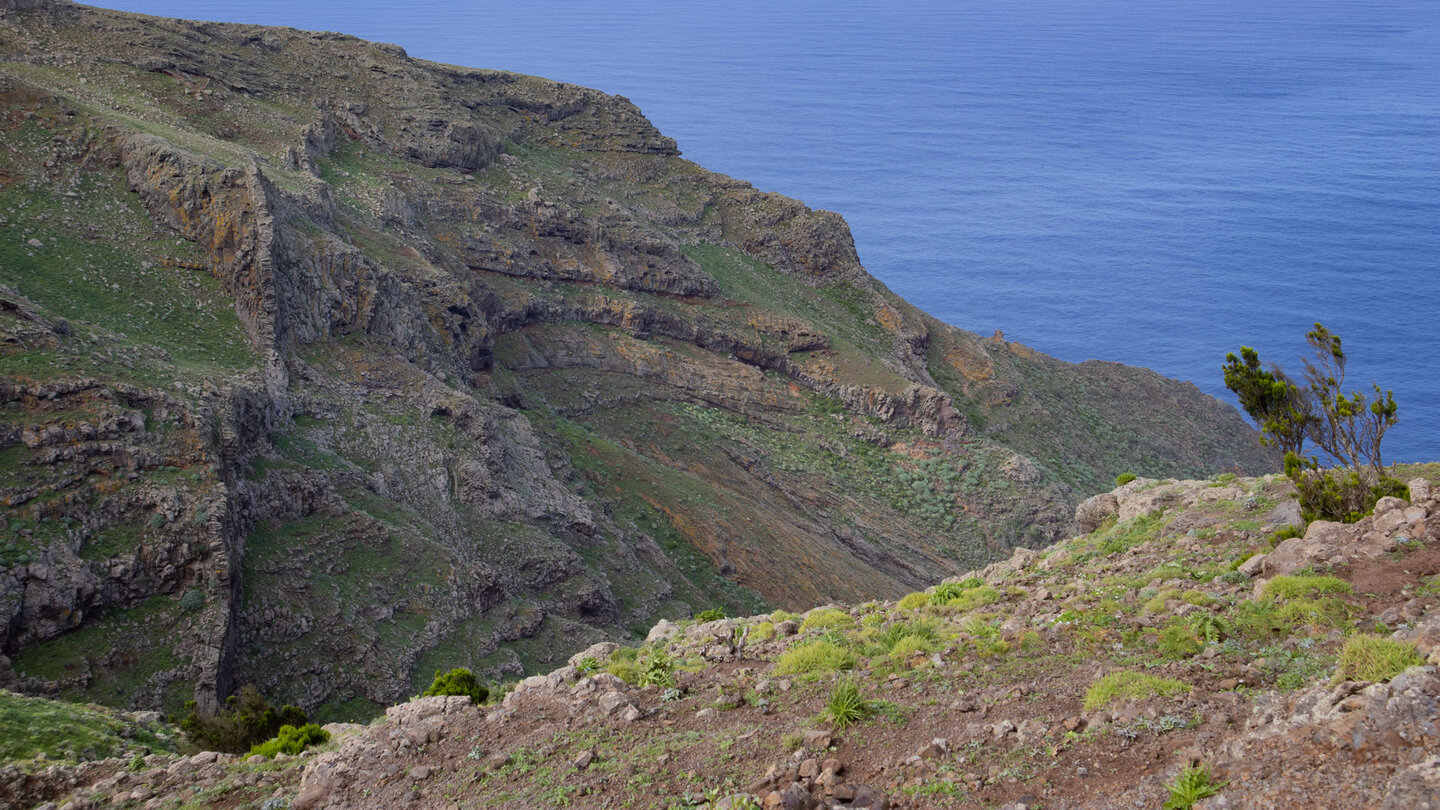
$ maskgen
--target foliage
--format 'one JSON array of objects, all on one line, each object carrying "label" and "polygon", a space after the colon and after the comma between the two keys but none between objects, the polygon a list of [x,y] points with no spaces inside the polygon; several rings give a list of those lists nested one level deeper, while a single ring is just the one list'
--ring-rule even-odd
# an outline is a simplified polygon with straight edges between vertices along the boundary
[{"label": "foliage", "polygon": [[430,687],[424,692],[422,696],[469,696],[473,704],[482,705],[489,696],[489,689],[480,682],[468,668],[455,668],[446,673],[437,671]]},{"label": "foliage", "polygon": [[673,687],[675,683],[673,672],[676,663],[674,658],[665,648],[656,648],[649,651],[640,661],[639,685],[646,686]]},{"label": "foliage", "polygon": [[836,685],[827,701],[826,714],[837,730],[841,729],[874,715],[878,709],[875,703],[866,699],[853,681],[847,678]]},{"label": "foliage", "polygon": [[801,626],[801,630],[824,629],[835,627],[848,626],[854,623],[854,619],[845,611],[834,608],[822,608],[809,612]]},{"label": "foliage", "polygon": [[1126,472],[1117,476],[1115,480],[1115,484],[1118,488],[1135,480],[1138,477],[1133,473]]},{"label": "foliage", "polygon": [[1170,794],[1163,806],[1165,810],[1188,810],[1199,800],[1216,795],[1228,782],[1214,783],[1207,764],[1187,765],[1166,787]]},{"label": "foliage", "polygon": [[712,608],[700,612],[695,615],[695,621],[701,624],[725,619],[726,615],[723,609],[719,608]]},{"label": "foliage", "polygon": [[1105,706],[1118,699],[1145,699],[1155,697],[1163,697],[1191,691],[1192,687],[1181,681],[1128,670],[1121,670],[1109,674],[1094,683],[1087,691],[1083,704],[1085,711],[1091,711]]},{"label": "foliage", "polygon": [[204,749],[239,754],[277,734],[283,725],[304,726],[308,719],[305,712],[297,706],[287,705],[277,710],[265,699],[253,685],[245,685],[238,694],[227,697],[226,706],[210,718],[200,714],[194,701],[187,702],[188,713],[181,722],[181,728],[194,744]]},{"label": "foliage", "polygon": [[853,652],[827,639],[819,639],[811,642],[793,647],[777,658],[774,672],[778,675],[816,673],[853,669],[856,663],[856,658]]},{"label": "foliage", "polygon": [[931,595],[924,592],[913,592],[901,598],[897,604],[897,607],[902,610],[913,610],[924,606],[930,603]]},{"label": "foliage", "polygon": [[1282,527],[1271,533],[1268,540],[1271,545],[1277,545],[1285,540],[1304,536],[1304,526],[1295,524],[1291,524]]},{"label": "foliage", "polygon": [[1262,596],[1269,599],[1290,600],[1351,593],[1353,589],[1350,583],[1332,576],[1307,576],[1281,575],[1269,580],[1263,587]]},{"label": "foliage", "polygon": [[1317,322],[1305,338],[1315,351],[1316,360],[1305,362],[1305,374],[1311,394],[1318,407],[1314,418],[1307,427],[1307,436],[1327,454],[1358,472],[1367,462],[1378,478],[1382,465],[1380,445],[1386,431],[1396,423],[1396,404],[1391,391],[1382,392],[1378,384],[1373,384],[1374,400],[1370,401],[1363,393],[1356,391],[1347,396],[1344,392],[1346,358],[1339,338]]},{"label": "foliage", "polygon": [[1315,459],[1304,459],[1292,453],[1285,458],[1285,472],[1296,487],[1303,517],[1306,521],[1317,520],[1330,520],[1353,523],[1370,513],[1381,496],[1392,495],[1408,499],[1408,488],[1404,483],[1382,475],[1370,483],[1366,471],[1320,469]]},{"label": "foliage", "polygon": [[[1398,488],[1382,472],[1381,442],[1388,429],[1397,423],[1397,407],[1392,394],[1373,383],[1373,399],[1358,391],[1345,394],[1345,370],[1347,359],[1340,338],[1317,322],[1305,336],[1315,355],[1304,361],[1306,387],[1300,387],[1277,366],[1263,370],[1256,351],[1242,346],[1241,358],[1229,353],[1224,371],[1226,387],[1237,394],[1243,408],[1257,421],[1267,443],[1279,447],[1285,453],[1285,473],[1296,485],[1305,520],[1324,519],[1352,522],[1370,511],[1378,498]],[[1321,470],[1317,458],[1304,456],[1304,444],[1308,440],[1345,469]]]},{"label": "foliage", "polygon": [[301,726],[285,725],[280,728],[276,737],[252,747],[248,755],[259,755],[272,758],[280,753],[296,755],[309,747],[323,744],[329,740],[330,734],[315,723],[307,723]]},{"label": "foliage", "polygon": [[1158,646],[1158,650],[1164,657],[1176,660],[1187,658],[1194,655],[1203,649],[1204,643],[1187,621],[1179,620],[1168,624],[1161,630]]},{"label": "foliage", "polygon": [[909,646],[912,651],[925,647],[933,648],[933,643],[940,637],[936,626],[929,621],[917,620],[915,621],[897,621],[879,630],[874,636],[871,645],[865,650],[868,655],[884,655],[890,653],[907,640],[912,640]]},{"label": "foliage", "polygon": [[1292,382],[1277,365],[1268,370],[1262,368],[1256,349],[1242,345],[1240,358],[1233,353],[1227,354],[1223,373],[1226,387],[1237,395],[1242,408],[1253,418],[1262,431],[1262,443],[1277,447],[1284,453],[1302,453],[1307,429],[1313,416],[1305,398],[1305,392]]},{"label": "foliage", "polygon": [[1424,663],[1414,644],[1371,635],[1356,635],[1347,640],[1340,653],[1337,678],[1378,682],[1387,681],[1412,666],[1417,666]]},{"label": "foliage", "polygon": [[641,673],[638,661],[640,652],[634,647],[620,647],[611,656],[604,666],[605,671],[630,684],[639,684]]}]

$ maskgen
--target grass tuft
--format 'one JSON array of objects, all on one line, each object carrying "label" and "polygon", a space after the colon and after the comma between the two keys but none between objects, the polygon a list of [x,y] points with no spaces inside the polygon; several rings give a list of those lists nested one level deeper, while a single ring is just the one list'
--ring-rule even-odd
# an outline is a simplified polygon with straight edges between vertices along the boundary
[{"label": "grass tuft", "polygon": [[1420,665],[1424,663],[1414,644],[1371,635],[1356,635],[1347,640],[1340,653],[1337,678],[1378,682],[1385,682],[1411,667]]},{"label": "grass tuft", "polygon": [[847,678],[836,685],[827,702],[826,714],[837,730],[841,729],[874,715],[877,711],[877,705],[863,696],[854,682]]},{"label": "grass tuft", "polygon": [[793,647],[782,654],[776,660],[775,673],[781,675],[822,673],[854,669],[856,658],[853,652],[827,639],[821,639]]},{"label": "grass tuft", "polygon": [[1120,699],[1144,699],[1169,696],[1191,691],[1192,687],[1186,683],[1176,680],[1133,671],[1123,670],[1108,674],[1092,685],[1087,692],[1083,704],[1085,710],[1090,711],[1100,708]]}]

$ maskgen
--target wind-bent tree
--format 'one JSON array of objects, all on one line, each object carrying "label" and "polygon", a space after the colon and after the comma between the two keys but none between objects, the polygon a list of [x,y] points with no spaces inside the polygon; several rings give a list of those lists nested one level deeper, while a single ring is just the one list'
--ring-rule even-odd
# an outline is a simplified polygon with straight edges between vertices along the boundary
[{"label": "wind-bent tree", "polygon": [[[1306,520],[1320,518],[1353,521],[1369,512],[1378,498],[1387,494],[1409,494],[1402,483],[1385,476],[1380,447],[1384,434],[1398,421],[1393,393],[1373,383],[1374,399],[1358,391],[1344,393],[1346,357],[1340,338],[1317,322],[1305,336],[1316,357],[1304,360],[1306,387],[1300,387],[1276,365],[1264,369],[1254,348],[1242,346],[1240,356],[1228,353],[1223,371],[1225,383],[1262,430],[1262,441],[1285,452],[1285,471],[1297,487]],[[1302,455],[1307,440],[1345,469],[1333,471],[1320,469],[1319,459]]]}]

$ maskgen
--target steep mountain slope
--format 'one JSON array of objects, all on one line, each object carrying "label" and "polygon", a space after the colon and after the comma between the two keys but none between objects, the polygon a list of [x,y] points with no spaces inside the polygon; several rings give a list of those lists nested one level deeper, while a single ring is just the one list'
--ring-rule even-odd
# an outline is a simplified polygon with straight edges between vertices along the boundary
[{"label": "steep mountain slope", "polygon": [[624,98],[531,77],[413,61],[401,49],[334,34],[157,19],[55,2],[5,0],[0,7],[0,599],[3,649],[21,689],[139,707],[177,706],[192,694],[206,708],[243,682],[335,718],[362,717],[411,692],[436,668],[464,664],[495,678],[548,668],[583,645],[718,604],[732,611],[896,595],[1025,546],[1063,537],[1074,502],[1124,469],[1159,476],[1261,470],[1273,463],[1235,412],[1182,383],[1111,363],[1064,364],[1017,345],[939,325],[864,273],[843,219],[695,167]]},{"label": "steep mountain slope", "polygon": [[1011,558],[895,601],[815,608],[807,613],[656,625],[643,651],[596,644],[548,675],[532,676],[483,707],[464,697],[423,697],[393,707],[369,726],[332,725],[332,740],[297,757],[241,758],[210,752],[187,758],[158,753],[126,770],[124,758],[57,766],[28,759],[0,772],[0,800],[96,806],[188,806],[535,808],[539,807],[730,808],[1160,808],[1339,808],[1398,810],[1431,806],[1440,794],[1440,667],[1440,502],[1433,497],[1440,464],[1406,469],[1412,502],[1389,497],[1358,525],[1314,523],[1300,536],[1273,543],[1270,533],[1299,519],[1287,479],[1137,480],[1090,502],[1083,516],[1103,522],[1093,531],[1038,552],[1018,548]]}]

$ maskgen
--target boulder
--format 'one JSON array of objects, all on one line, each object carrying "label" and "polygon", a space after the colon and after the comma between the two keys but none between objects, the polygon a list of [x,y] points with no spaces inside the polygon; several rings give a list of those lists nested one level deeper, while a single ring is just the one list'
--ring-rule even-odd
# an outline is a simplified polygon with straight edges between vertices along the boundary
[{"label": "boulder", "polygon": [[1427,479],[1421,478],[1416,478],[1408,481],[1408,486],[1410,493],[1412,503],[1418,505],[1425,505],[1429,503],[1432,497],[1432,488],[1430,483]]},{"label": "boulder", "polygon": [[662,619],[653,626],[647,635],[646,639],[646,643],[654,643],[672,638],[676,636],[680,633],[680,628],[678,624],[665,619]]},{"label": "boulder", "polygon": [[569,658],[567,663],[572,666],[578,666],[580,662],[588,658],[600,662],[606,661],[621,646],[616,643],[607,641],[594,644]]},{"label": "boulder", "polygon": [[1118,515],[1119,506],[1114,492],[1106,492],[1088,498],[1080,503],[1075,510],[1074,519],[1078,533],[1085,534],[1093,532],[1107,519],[1112,516]]}]

